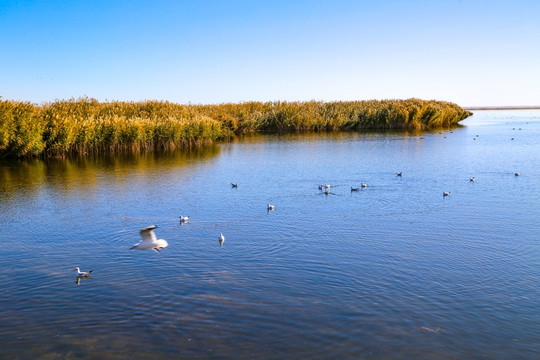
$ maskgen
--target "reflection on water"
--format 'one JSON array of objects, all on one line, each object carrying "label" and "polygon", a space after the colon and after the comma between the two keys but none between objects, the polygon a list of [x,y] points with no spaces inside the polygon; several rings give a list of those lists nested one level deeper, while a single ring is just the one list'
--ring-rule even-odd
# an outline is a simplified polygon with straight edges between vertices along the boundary
[{"label": "reflection on water", "polygon": [[76,285],[80,285],[81,281],[87,281],[85,280],[90,279],[93,277],[89,275],[86,276],[76,276],[75,279],[75,283]]},{"label": "reflection on water", "polygon": [[[24,195],[32,195],[45,186],[51,187],[53,191],[90,191],[99,187],[103,178],[103,172],[106,172],[108,179],[120,186],[124,185],[133,177],[155,172],[169,172],[174,171],[178,168],[187,167],[209,160],[220,154],[220,148],[217,144],[183,151],[159,152],[148,152],[140,154],[132,154],[110,155],[40,160],[35,159],[25,160],[1,160],[0,165],[0,193],[5,197]],[[125,176],[129,171],[129,177]]]},{"label": "reflection on water", "polygon": [[[532,359],[540,357],[539,246],[538,239],[540,212],[537,193],[540,182],[540,112],[478,112],[461,127],[440,133],[351,133],[254,136],[192,152],[151,153],[110,157],[0,162],[0,274],[0,322],[0,350],[0,359],[78,358],[85,359],[257,358],[490,359]],[[155,224],[169,244],[165,252],[127,250],[140,240],[139,229]],[[73,278],[73,268],[94,269],[92,278]],[[227,240],[218,247],[221,232]],[[189,222],[179,220],[189,214]]]}]

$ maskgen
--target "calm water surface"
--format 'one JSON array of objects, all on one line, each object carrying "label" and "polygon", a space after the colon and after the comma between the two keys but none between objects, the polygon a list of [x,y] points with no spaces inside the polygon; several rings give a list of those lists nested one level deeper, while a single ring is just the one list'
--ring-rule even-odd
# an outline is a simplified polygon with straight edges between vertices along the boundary
[{"label": "calm water surface", "polygon": [[[192,152],[42,161],[0,161],[0,359],[169,359],[173,358],[262,359],[300,358],[323,359],[540,359],[540,111],[477,112],[454,131],[422,133],[358,133],[253,137]],[[155,233],[170,243],[161,253],[127,250],[139,240],[138,230],[153,223],[159,226]],[[76,283],[74,266],[93,271],[93,277]],[[329,195],[319,192],[317,184],[333,184]],[[178,215],[190,215],[190,223],[179,225]],[[222,249],[217,240],[221,231],[227,237]],[[349,192],[363,182],[369,184],[365,190]],[[276,209],[267,214],[266,203],[276,204]]]}]

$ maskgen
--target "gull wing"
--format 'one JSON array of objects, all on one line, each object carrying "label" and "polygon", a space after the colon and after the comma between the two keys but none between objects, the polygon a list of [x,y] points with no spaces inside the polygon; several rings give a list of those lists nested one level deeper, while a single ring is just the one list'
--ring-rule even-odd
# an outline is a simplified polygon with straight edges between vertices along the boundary
[{"label": "gull wing", "polygon": [[157,240],[157,238],[154,232],[152,230],[158,227],[156,225],[152,225],[144,228],[140,230],[140,234],[142,238],[142,241],[151,241],[153,242]]}]

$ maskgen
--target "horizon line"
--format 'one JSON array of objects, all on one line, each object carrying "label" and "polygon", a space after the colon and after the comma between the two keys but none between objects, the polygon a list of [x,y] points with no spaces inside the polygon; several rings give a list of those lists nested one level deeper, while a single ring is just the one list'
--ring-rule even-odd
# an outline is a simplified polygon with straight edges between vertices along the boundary
[{"label": "horizon line", "polygon": [[518,106],[514,105],[510,105],[508,106],[463,106],[461,107],[465,110],[523,110],[536,109],[540,109],[540,105],[526,105]]}]

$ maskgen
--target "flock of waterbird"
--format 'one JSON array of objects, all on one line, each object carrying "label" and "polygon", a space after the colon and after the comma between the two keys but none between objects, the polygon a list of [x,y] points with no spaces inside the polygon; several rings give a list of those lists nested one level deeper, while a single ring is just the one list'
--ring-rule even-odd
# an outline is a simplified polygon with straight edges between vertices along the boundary
[{"label": "flock of waterbird", "polygon": [[[330,192],[332,185],[328,184],[324,184],[322,185],[318,185],[319,190],[323,191],[327,196]],[[356,192],[361,190],[359,189],[364,189],[368,187],[368,184],[366,183],[361,182],[361,183],[360,187],[352,187],[351,185],[350,191],[352,192]],[[443,197],[447,197],[451,194],[450,193],[449,191],[445,191],[444,193],[443,191]],[[403,171],[396,173],[397,178],[398,177],[403,177]],[[475,177],[468,178],[470,182],[475,182]],[[515,172],[515,176],[519,176],[520,174]]]},{"label": "flock of waterbird", "polygon": [[[157,228],[157,225],[151,225],[140,230],[140,233],[142,240],[129,249],[131,250],[153,250],[159,253],[161,249],[163,249],[168,246],[168,242],[166,240],[157,238],[153,230]],[[80,279],[85,278],[89,278],[93,270],[85,271],[81,271],[79,267],[76,267],[74,271],[77,271],[76,280],[77,286],[80,282]],[[331,184],[325,184],[321,185],[318,185],[319,190],[327,195],[330,195]],[[369,184],[361,182],[360,187],[351,187],[350,192],[356,192],[367,188]],[[189,222],[189,216],[179,216],[180,224],[184,224]],[[218,239],[221,248],[223,244],[225,241],[225,236],[220,232]],[[276,206],[268,203],[267,206],[267,212],[275,210]],[[443,191],[443,198],[450,196],[450,191]],[[238,183],[231,183],[231,188],[238,189]],[[394,174],[398,177],[403,177],[403,171]],[[475,177],[470,177],[468,181],[473,182],[476,181]],[[520,174],[518,171],[514,174],[517,178]],[[480,136],[476,135],[473,139],[474,140]],[[510,140],[514,140],[513,136]],[[523,130],[520,127],[519,130]],[[450,131],[451,134],[454,131]]]},{"label": "flock of waterbird", "polygon": [[[153,230],[159,227],[156,225],[152,225],[139,230],[142,239],[128,250],[153,250],[158,253],[169,245],[165,239],[158,239]],[[79,267],[76,267],[74,271],[77,271],[76,278],[76,284],[79,285],[81,278],[89,278],[93,270],[85,271],[81,271]],[[332,186],[331,184],[318,185],[318,189],[328,195]],[[356,192],[368,187],[368,184],[361,182],[360,187],[352,187],[351,185],[350,192]],[[219,246],[222,248],[225,241],[225,236],[221,232],[218,237]],[[180,224],[185,224],[189,222],[189,216],[184,216],[180,215],[179,220]],[[271,204],[267,203],[267,212],[275,210],[276,206]],[[443,191],[443,198],[450,196],[450,191]],[[231,183],[231,187],[237,189],[238,187],[238,183]],[[398,177],[403,177],[403,171],[394,174]],[[470,177],[468,181],[473,182],[476,181],[475,177]],[[515,177],[520,176],[520,173],[516,172]]]},{"label": "flock of waterbird", "polygon": [[[153,250],[160,254],[160,250],[165,248],[168,246],[168,242],[163,239],[158,239],[153,230],[159,227],[156,225],[152,225],[139,230],[142,239],[128,250]],[[86,278],[90,278],[93,270],[85,271],[81,271],[79,267],[75,267],[74,271],[77,271],[76,278],[76,285],[80,284],[81,279]],[[185,224],[189,222],[189,216],[184,216],[180,215],[179,220],[180,224]],[[220,232],[218,239],[221,248],[223,244],[225,241],[225,236]],[[267,208],[268,212],[275,210],[276,206],[268,203]],[[232,188],[238,188],[238,183],[231,183]]]}]

